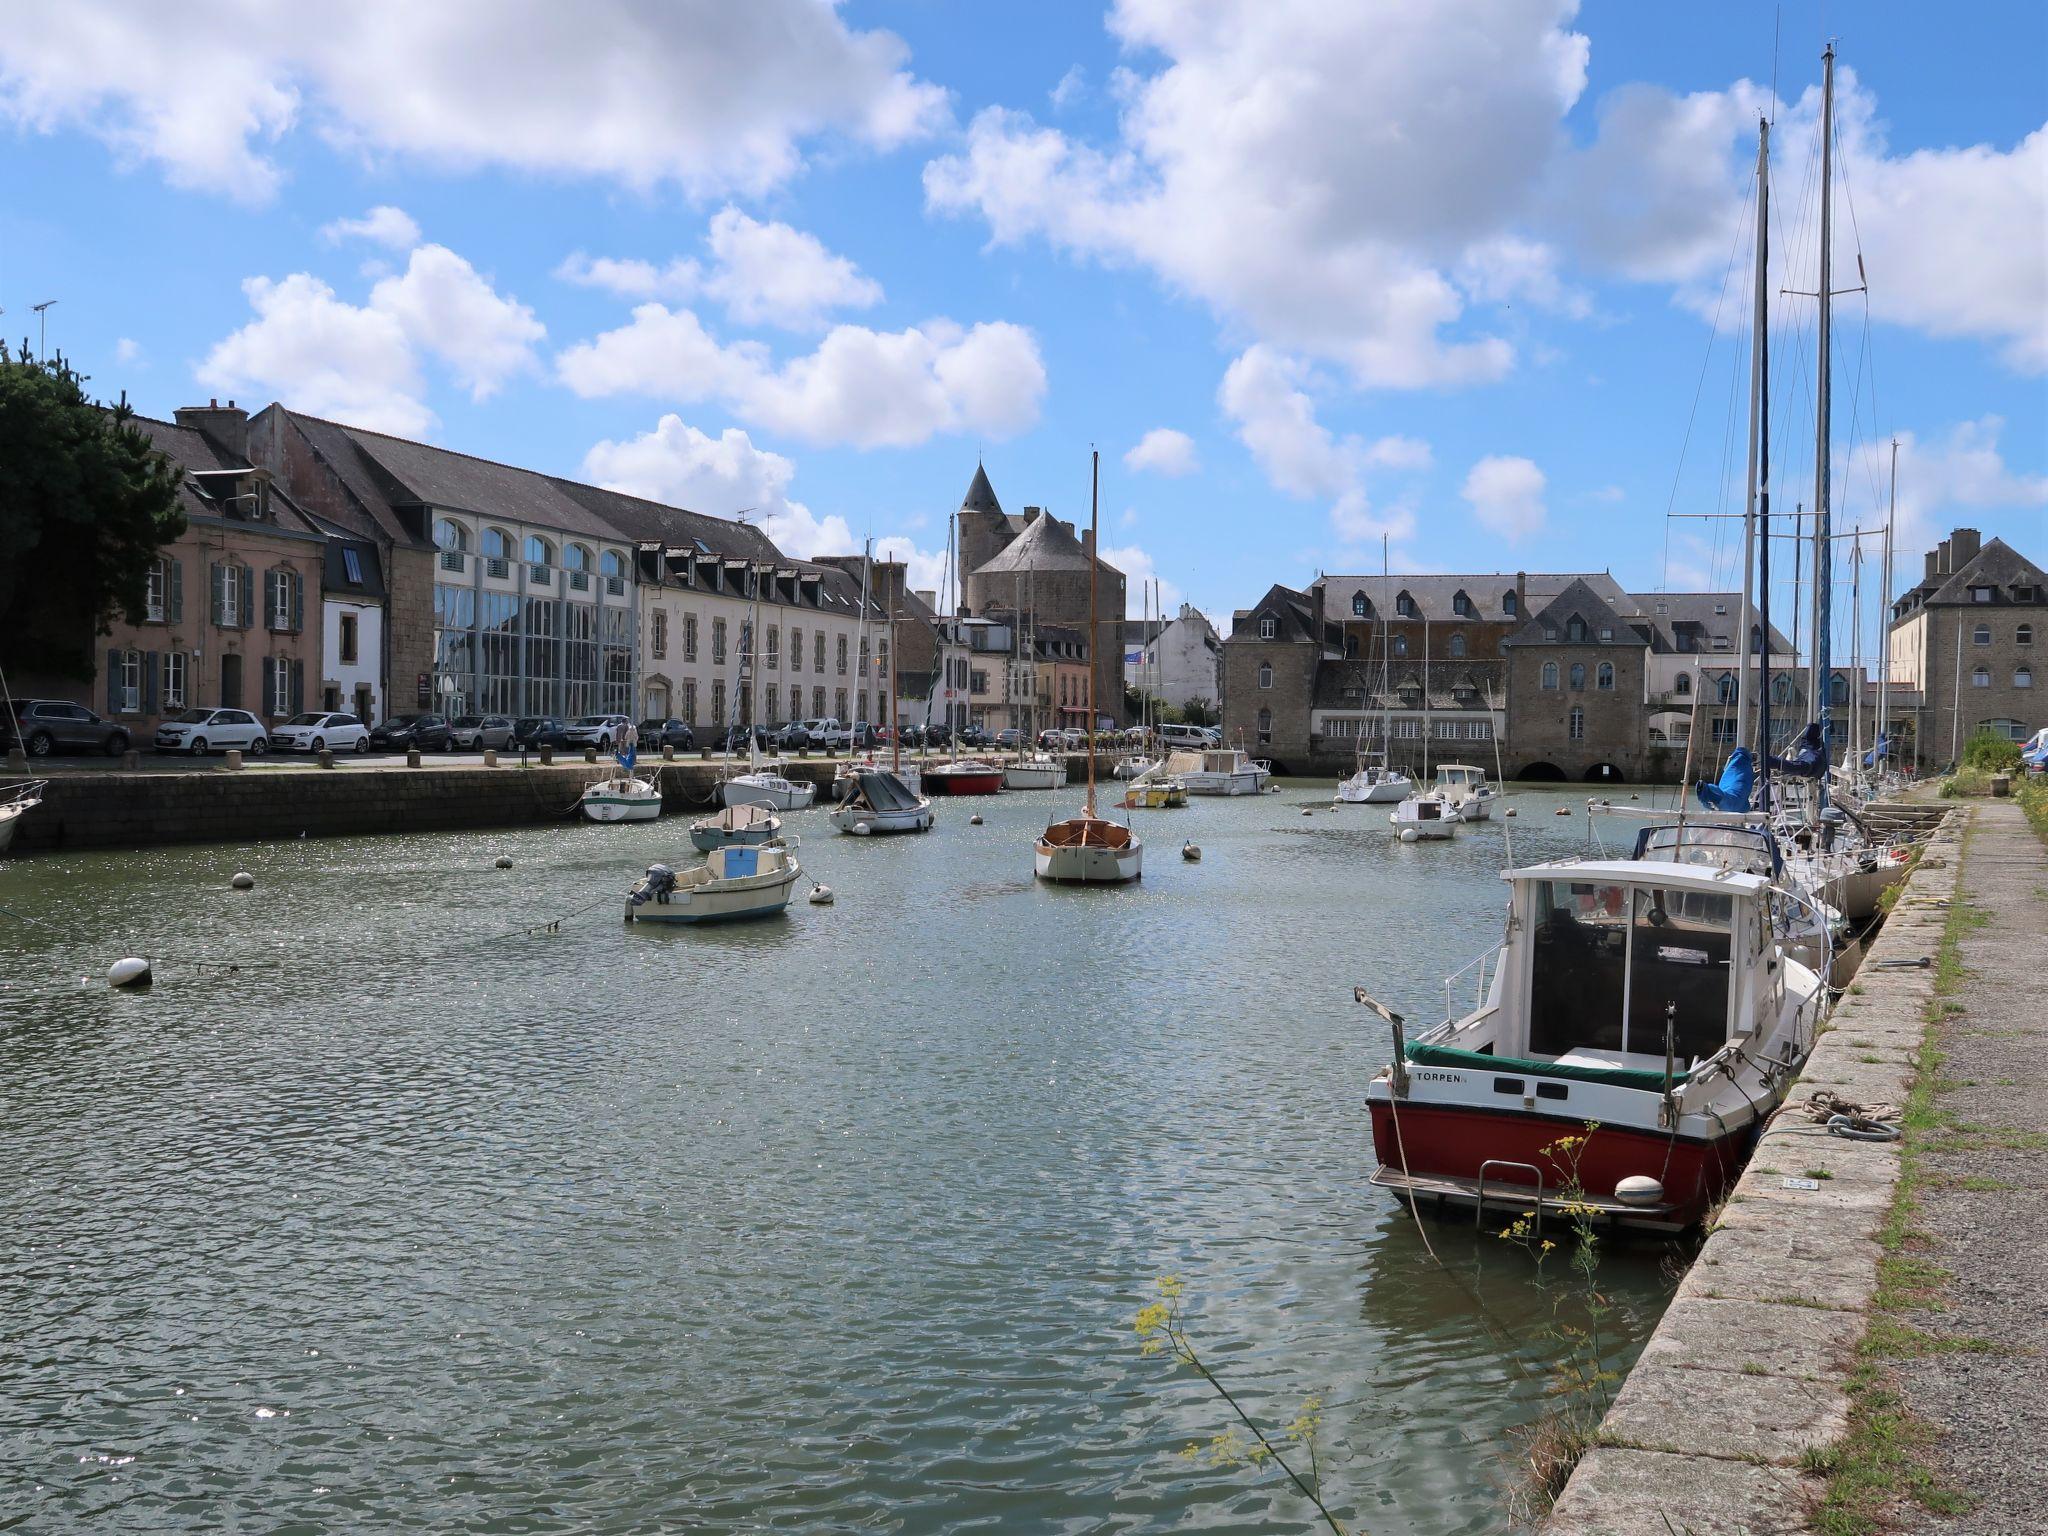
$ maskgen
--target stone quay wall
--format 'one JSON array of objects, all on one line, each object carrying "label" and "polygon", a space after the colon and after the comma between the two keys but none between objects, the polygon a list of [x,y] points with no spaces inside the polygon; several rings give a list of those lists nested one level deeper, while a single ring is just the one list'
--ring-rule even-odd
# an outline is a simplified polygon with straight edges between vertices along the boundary
[{"label": "stone quay wall", "polygon": [[1804,1531],[1823,1487],[1801,1461],[1842,1439],[1849,1422],[1848,1380],[1871,1317],[1882,1253],[1877,1239],[1892,1209],[1902,1144],[1858,1142],[1832,1136],[1800,1106],[1823,1088],[1859,1105],[1905,1105],[1935,986],[1932,962],[1943,940],[1970,813],[1900,807],[1893,815],[1939,817],[1918,866],[1863,962],[1855,986],[1837,1004],[1783,1110],[1774,1118],[1667,1310],[1614,1399],[1596,1447],[1585,1454],[1553,1509],[1545,1536],[1637,1536],[1669,1530],[1703,1536]]}]

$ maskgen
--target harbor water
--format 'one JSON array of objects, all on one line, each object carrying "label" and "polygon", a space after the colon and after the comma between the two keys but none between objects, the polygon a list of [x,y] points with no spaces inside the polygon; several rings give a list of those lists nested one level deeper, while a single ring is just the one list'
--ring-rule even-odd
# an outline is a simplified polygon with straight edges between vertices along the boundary
[{"label": "harbor water", "polygon": [[[0,865],[0,1329],[0,1527],[102,1530],[1307,1532],[1314,1513],[1269,1472],[1179,1456],[1229,1427],[1228,1410],[1201,1382],[1138,1349],[1130,1320],[1164,1274],[1185,1280],[1191,1331],[1246,1407],[1278,1426],[1320,1394],[1331,1503],[1378,1535],[1500,1531],[1516,1428],[1537,1415],[1573,1306],[1561,1274],[1466,1222],[1430,1219],[1433,1263],[1406,1211],[1374,1186],[1362,1091],[1390,1051],[1387,1027],[1351,999],[1354,983],[1423,1024],[1444,1016],[1445,980],[1499,938],[1508,834],[1518,863],[1586,848],[1585,789],[1513,791],[1518,819],[1465,828],[1451,844],[1399,845],[1380,807],[1329,808],[1329,786],[1283,781],[1281,793],[1138,815],[1146,876],[1131,889],[1049,889],[1031,881],[1031,834],[1080,791],[940,803],[935,832],[883,840],[837,836],[818,810],[789,816],[804,866],[838,896],[764,923],[682,931],[622,924],[624,892],[648,862],[690,863],[685,821],[26,858]],[[1603,1261],[1605,1347],[1626,1364],[1672,1288],[1663,1250],[1614,1246]],[[153,991],[111,992],[104,973],[127,953],[157,961]]]}]

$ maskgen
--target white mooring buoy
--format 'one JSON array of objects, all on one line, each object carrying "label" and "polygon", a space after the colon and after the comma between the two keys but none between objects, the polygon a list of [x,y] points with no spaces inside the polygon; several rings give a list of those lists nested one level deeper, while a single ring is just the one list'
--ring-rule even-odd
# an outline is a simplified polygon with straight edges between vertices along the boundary
[{"label": "white mooring buoy", "polygon": [[817,905],[831,905],[835,899],[834,893],[830,887],[818,885],[812,889],[807,898],[810,904]]},{"label": "white mooring buoy", "polygon": [[1623,1203],[1632,1207],[1646,1207],[1656,1205],[1663,1199],[1664,1189],[1659,1179],[1646,1175],[1631,1175],[1621,1179],[1615,1187],[1615,1197]]},{"label": "white mooring buoy", "polygon": [[495,861],[495,867],[501,870],[513,868],[513,860],[507,855],[499,855]]},{"label": "white mooring buoy", "polygon": [[1419,834],[1416,828],[1412,826],[1401,828],[1398,839],[1405,844],[1412,844],[1418,841]]},{"label": "white mooring buoy", "polygon": [[1512,818],[1516,816],[1517,812],[1515,808],[1511,807],[1502,812],[1505,818]]},{"label": "white mooring buoy", "polygon": [[1312,808],[1303,807],[1300,813],[1302,817],[1312,816],[1313,812]]},{"label": "white mooring buoy", "polygon": [[234,873],[231,879],[230,883],[233,888],[239,890],[249,890],[254,888],[255,882],[253,875],[245,871]]},{"label": "white mooring buoy", "polygon": [[149,985],[153,979],[150,961],[139,957],[129,957],[118,960],[109,968],[108,981],[111,986],[118,988],[129,988]]},{"label": "white mooring buoy", "polygon": [[1202,849],[1190,841],[1185,841],[1181,851],[1184,860],[1190,862],[1199,862],[1202,857]]},{"label": "white mooring buoy", "polygon": [[969,824],[978,826],[984,824],[984,817],[977,813],[970,815]]}]

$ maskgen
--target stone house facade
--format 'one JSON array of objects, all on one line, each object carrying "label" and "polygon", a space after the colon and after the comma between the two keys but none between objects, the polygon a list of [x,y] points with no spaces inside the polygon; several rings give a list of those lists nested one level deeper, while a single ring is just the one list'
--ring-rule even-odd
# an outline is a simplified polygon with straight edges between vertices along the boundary
[{"label": "stone house facade", "polygon": [[1985,543],[1977,529],[1958,528],[1925,556],[1923,578],[1891,603],[1890,683],[1918,700],[1918,711],[1900,714],[1914,729],[1919,763],[1929,766],[1957,760],[1963,744],[1981,728],[2020,742],[2048,722],[2043,657],[2048,655],[2048,572],[1997,537]]},{"label": "stone house facade", "polygon": [[1275,584],[1254,606],[1234,613],[1231,633],[1223,642],[1222,730],[1226,744],[1241,745],[1254,756],[1301,771],[1309,771],[1314,754],[1310,720],[1319,668],[1328,660],[1342,659],[1341,632],[1323,622],[1313,594]]},{"label": "stone house facade", "polygon": [[1222,640],[1211,621],[1191,604],[1184,603],[1171,619],[1127,620],[1123,626],[1124,686],[1176,706],[1195,701],[1215,710],[1221,700]]}]

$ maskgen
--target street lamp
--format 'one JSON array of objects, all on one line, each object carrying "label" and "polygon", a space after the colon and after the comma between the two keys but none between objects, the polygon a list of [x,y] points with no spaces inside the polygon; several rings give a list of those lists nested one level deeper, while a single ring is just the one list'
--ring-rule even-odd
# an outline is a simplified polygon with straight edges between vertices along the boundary
[{"label": "street lamp", "polygon": [[32,305],[32,310],[39,315],[39,338],[38,355],[40,359],[47,356],[46,336],[47,330],[47,310],[59,301],[55,299]]}]

